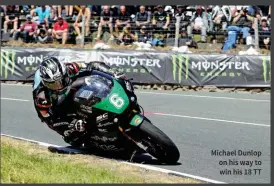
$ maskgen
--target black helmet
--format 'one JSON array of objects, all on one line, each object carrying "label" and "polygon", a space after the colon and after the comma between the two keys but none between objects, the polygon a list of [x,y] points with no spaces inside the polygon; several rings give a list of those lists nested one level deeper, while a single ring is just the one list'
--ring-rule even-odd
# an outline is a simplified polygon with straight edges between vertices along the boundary
[{"label": "black helmet", "polygon": [[41,80],[44,85],[51,90],[58,92],[63,92],[68,86],[70,81],[68,73],[65,65],[58,60],[57,58],[53,57],[46,57],[42,62],[39,67],[40,74]]}]

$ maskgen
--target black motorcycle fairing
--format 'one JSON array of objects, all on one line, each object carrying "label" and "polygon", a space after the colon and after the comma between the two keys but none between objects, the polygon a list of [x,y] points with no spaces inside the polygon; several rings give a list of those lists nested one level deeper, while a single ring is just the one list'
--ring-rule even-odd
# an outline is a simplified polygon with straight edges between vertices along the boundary
[{"label": "black motorcycle fairing", "polygon": [[103,77],[99,75],[90,75],[84,79],[85,83],[81,86],[75,94],[74,99],[73,97],[75,107],[79,116],[84,118],[88,123],[92,123],[92,126],[88,126],[93,130],[90,131],[94,132],[96,131],[104,133],[111,132],[117,130],[117,126],[115,125],[113,121],[116,114],[94,108],[92,106],[108,96],[110,93],[114,82],[107,78]]}]

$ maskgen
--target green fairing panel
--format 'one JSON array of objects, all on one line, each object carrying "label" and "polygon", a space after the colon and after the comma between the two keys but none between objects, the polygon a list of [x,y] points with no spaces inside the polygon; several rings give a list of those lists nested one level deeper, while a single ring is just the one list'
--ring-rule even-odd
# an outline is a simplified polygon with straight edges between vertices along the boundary
[{"label": "green fairing panel", "polygon": [[128,97],[123,88],[115,79],[114,81],[114,85],[110,94],[104,99],[100,102],[94,105],[93,107],[99,109],[110,112],[118,114],[122,114],[129,105],[129,101]]}]

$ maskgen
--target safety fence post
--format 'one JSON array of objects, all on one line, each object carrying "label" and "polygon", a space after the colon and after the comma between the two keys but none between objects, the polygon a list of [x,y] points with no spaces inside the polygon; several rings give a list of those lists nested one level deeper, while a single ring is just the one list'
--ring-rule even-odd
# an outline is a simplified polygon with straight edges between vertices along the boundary
[{"label": "safety fence post", "polygon": [[85,29],[86,31],[85,25],[86,19],[84,15],[82,17],[82,32],[81,43],[81,47],[84,48],[84,43],[85,45],[84,41],[85,43]]},{"label": "safety fence post", "polygon": [[181,17],[179,16],[176,17],[175,30],[175,38],[174,47],[178,47],[179,45],[179,31],[180,27]]}]

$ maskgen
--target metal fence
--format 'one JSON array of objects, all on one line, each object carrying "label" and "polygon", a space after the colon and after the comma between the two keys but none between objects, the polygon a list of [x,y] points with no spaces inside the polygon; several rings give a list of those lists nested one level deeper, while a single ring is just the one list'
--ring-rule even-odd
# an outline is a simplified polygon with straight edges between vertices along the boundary
[{"label": "metal fence", "polygon": [[[177,17],[170,20],[170,25],[165,38],[168,44],[166,45],[171,46],[180,46],[180,39],[182,39],[181,34],[181,17]],[[80,37],[82,38],[80,41],[80,46],[83,47],[87,44],[91,44],[94,40],[94,36],[98,30],[98,26],[100,21],[100,17],[96,16],[92,16],[91,20],[90,20],[89,24],[91,35],[87,37]],[[257,18],[255,18],[254,30],[251,34],[252,42],[248,44],[252,44],[255,45],[256,50],[257,49],[261,47],[260,42],[261,39],[268,36],[263,34],[265,33],[260,33],[259,30],[259,24],[260,24]],[[227,31],[224,31],[220,30],[222,31],[212,32],[207,32],[207,36],[217,36],[215,35],[223,36],[225,39],[227,35]],[[86,17],[82,15],[82,19],[81,32],[82,36],[86,35],[85,31],[86,29],[85,21],[86,23]],[[18,28],[23,24],[25,20],[25,16],[23,15],[15,15],[18,16],[21,24],[17,26],[19,27]],[[152,29],[151,32],[151,38],[153,38],[153,36],[157,30],[158,29]],[[74,26],[72,26],[74,22],[73,20],[68,20],[72,28]],[[136,20],[132,19],[130,23],[130,24],[134,25]],[[200,34],[199,30],[198,32],[194,31],[194,34],[199,35],[201,35]],[[133,31],[133,33],[137,31],[136,29],[131,31]],[[3,25],[3,21],[0,25],[1,26]],[[113,23],[113,28],[115,24],[116,23]]]},{"label": "metal fence", "polygon": [[[174,43],[174,47],[178,47],[179,45],[180,35],[181,21],[181,17],[176,17],[175,20],[170,20],[170,25],[175,25],[174,26],[174,29],[172,29],[173,26],[170,26],[168,30],[168,34],[169,32],[167,39],[170,39],[171,43]],[[256,49],[259,49],[260,46],[259,41],[259,37],[264,37],[266,36],[262,33],[259,33],[259,22],[257,18],[254,18],[254,30],[250,35],[252,39],[251,43],[248,43],[254,45]],[[227,31],[225,30],[226,31],[208,32],[207,31],[207,36],[217,35],[221,36],[220,35],[225,37],[227,35]],[[91,23],[89,24],[93,25],[91,30],[93,32],[97,32],[96,26],[93,26],[99,24],[99,19],[96,19],[89,22]],[[85,16],[82,16],[82,36],[86,35],[85,34],[86,27],[84,23],[85,21]],[[81,44],[81,46],[83,46],[89,42],[85,42],[84,37],[82,37]],[[200,34],[200,31],[194,31],[193,34]],[[152,32],[152,36],[154,31],[160,31],[156,29],[155,28]],[[136,32],[138,30],[133,30],[133,32]],[[131,24],[134,24],[134,22],[131,22]]]}]

